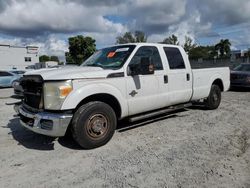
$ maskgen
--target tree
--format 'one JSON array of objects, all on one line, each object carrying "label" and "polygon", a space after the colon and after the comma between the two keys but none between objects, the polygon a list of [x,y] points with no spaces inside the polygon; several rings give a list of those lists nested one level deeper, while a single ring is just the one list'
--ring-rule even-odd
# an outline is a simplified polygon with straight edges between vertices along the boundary
[{"label": "tree", "polygon": [[219,51],[220,53],[220,57],[229,57],[230,55],[231,50],[230,49],[231,44],[229,40],[230,39],[224,39],[226,40],[221,39],[220,42],[215,45],[215,49]]},{"label": "tree", "polygon": [[183,46],[184,50],[188,53],[191,52],[189,51],[196,47],[196,44],[194,44],[192,39],[190,37],[186,36],[185,37],[185,42]]},{"label": "tree", "polygon": [[179,45],[178,38],[178,37],[173,34],[172,35],[164,39],[162,43],[165,44]]},{"label": "tree", "polygon": [[140,31],[135,31],[134,37],[135,35],[135,41],[138,42],[147,42],[147,37],[144,32]]},{"label": "tree", "polygon": [[50,59],[50,61],[54,61],[59,63],[60,62],[58,56],[51,56]]},{"label": "tree", "polygon": [[249,48],[246,55],[247,55],[247,63],[250,63],[250,48]]},{"label": "tree", "polygon": [[217,57],[217,52],[215,51],[215,47],[213,46],[198,46],[196,47],[195,47],[191,49],[190,48],[189,55],[189,59],[195,60],[202,59],[213,59],[216,55]]},{"label": "tree", "polygon": [[96,46],[95,41],[93,38],[86,36],[88,37],[81,36],[83,35],[77,35],[79,36],[71,37],[68,39],[69,45],[69,52],[66,52],[65,54],[67,63],[81,64],[81,63],[89,57],[96,51]]},{"label": "tree", "polygon": [[119,44],[131,43],[142,42],[147,42],[147,38],[144,32],[142,31],[135,31],[134,34],[131,32],[127,32],[122,36],[118,36],[116,39],[116,43]]},{"label": "tree", "polygon": [[39,57],[39,62],[43,62],[50,61],[50,57],[46,55],[43,55]]},{"label": "tree", "polygon": [[41,62],[54,61],[59,62],[59,60],[58,56],[53,56],[43,55],[39,57],[39,62]]},{"label": "tree", "polygon": [[65,52],[65,57],[67,65],[68,64],[74,64],[74,63],[73,59],[69,53],[70,52]]}]

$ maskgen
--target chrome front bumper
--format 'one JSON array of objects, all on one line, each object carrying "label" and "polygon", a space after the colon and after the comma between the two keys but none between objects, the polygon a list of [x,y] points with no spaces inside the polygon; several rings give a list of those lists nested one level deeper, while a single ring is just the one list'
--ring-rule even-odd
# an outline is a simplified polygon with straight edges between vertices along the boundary
[{"label": "chrome front bumper", "polygon": [[64,136],[69,125],[73,115],[71,114],[60,114],[44,112],[34,113],[31,112],[22,107],[22,104],[18,109],[18,111],[20,115],[20,123],[25,127],[30,130],[39,134],[55,137],[60,137]]}]

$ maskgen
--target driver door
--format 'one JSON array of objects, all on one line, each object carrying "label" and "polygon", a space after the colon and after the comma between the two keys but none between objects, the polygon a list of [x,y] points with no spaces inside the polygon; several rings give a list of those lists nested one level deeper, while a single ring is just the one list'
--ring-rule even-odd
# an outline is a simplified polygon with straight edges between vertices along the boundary
[{"label": "driver door", "polygon": [[154,74],[142,75],[136,75],[132,76],[128,74],[126,78],[127,94],[127,98],[129,111],[129,115],[133,115],[152,110],[159,108],[162,102],[159,96],[160,88],[160,83],[163,79],[164,73],[163,67],[160,55],[157,47],[153,46],[141,46],[137,51],[129,64],[139,64],[142,58],[149,57],[151,60],[152,65],[153,63],[155,69]]}]

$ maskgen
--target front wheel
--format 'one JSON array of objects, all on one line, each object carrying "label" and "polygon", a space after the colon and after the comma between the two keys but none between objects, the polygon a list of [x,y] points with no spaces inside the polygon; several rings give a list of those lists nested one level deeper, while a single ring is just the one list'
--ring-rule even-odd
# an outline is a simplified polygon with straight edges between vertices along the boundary
[{"label": "front wheel", "polygon": [[219,107],[221,100],[221,91],[218,85],[212,85],[211,88],[210,93],[208,97],[205,101],[205,105],[207,109],[212,110],[217,109]]},{"label": "front wheel", "polygon": [[80,146],[86,149],[90,149],[98,147],[106,144],[112,137],[115,131],[117,123],[117,120],[116,115],[113,109],[107,104],[102,102],[96,101],[92,102],[90,102],[86,104],[85,104],[78,109],[75,114],[72,121],[72,133],[73,137]]}]

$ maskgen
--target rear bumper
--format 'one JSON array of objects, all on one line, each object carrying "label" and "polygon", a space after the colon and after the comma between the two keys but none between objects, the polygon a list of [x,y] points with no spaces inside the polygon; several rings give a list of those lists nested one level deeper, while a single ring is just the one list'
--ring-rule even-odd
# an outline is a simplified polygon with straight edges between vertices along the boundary
[{"label": "rear bumper", "polygon": [[20,121],[21,125],[30,130],[36,133],[49,136],[56,137],[60,137],[64,136],[69,125],[73,115],[71,114],[61,114],[51,113],[45,112],[33,113],[27,110],[21,105],[18,109],[17,109],[20,115]]}]

